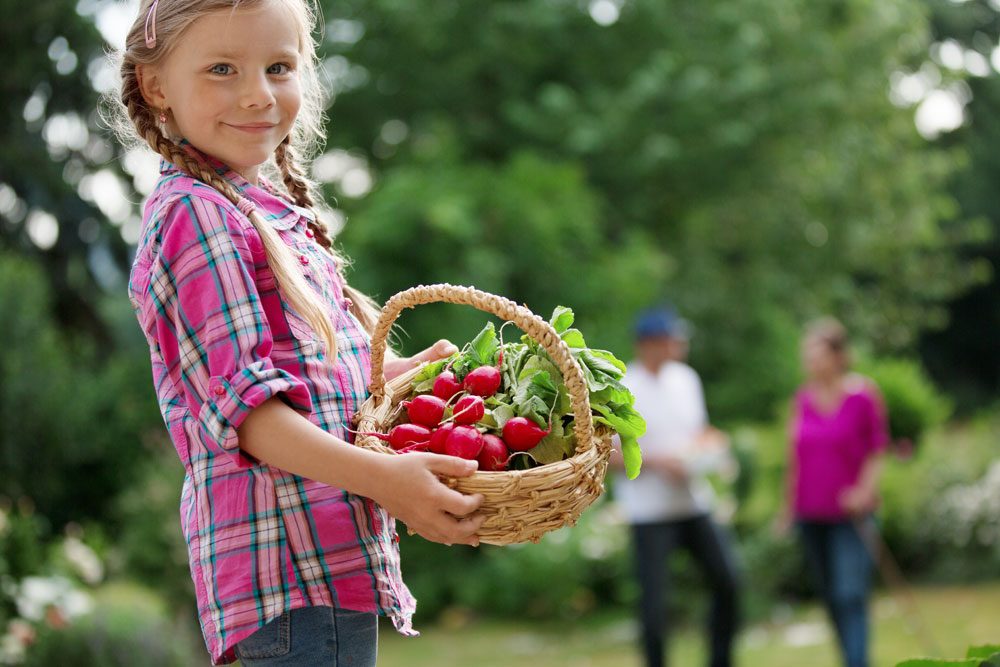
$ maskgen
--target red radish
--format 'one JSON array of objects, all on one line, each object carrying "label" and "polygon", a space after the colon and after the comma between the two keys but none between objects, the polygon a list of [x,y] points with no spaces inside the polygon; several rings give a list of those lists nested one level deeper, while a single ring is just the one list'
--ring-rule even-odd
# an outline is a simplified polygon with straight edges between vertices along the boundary
[{"label": "red radish", "polygon": [[411,445],[428,442],[431,436],[431,431],[423,425],[405,423],[395,426],[386,434],[375,432],[361,432],[360,435],[375,437],[389,443],[393,449],[398,450]]},{"label": "red radish", "polygon": [[429,445],[430,451],[439,454],[445,454],[445,443],[450,433],[455,427],[455,423],[449,422],[434,430],[429,441]]},{"label": "red radish", "polygon": [[550,431],[541,428],[534,422],[524,417],[514,417],[506,422],[503,428],[503,440],[512,451],[526,451],[537,445]]},{"label": "red radish", "polygon": [[449,434],[445,443],[445,454],[458,457],[472,460],[477,458],[483,446],[483,436],[478,430],[470,426],[456,426]]},{"label": "red radish", "polygon": [[435,396],[446,401],[449,400],[463,388],[451,371],[445,370],[437,376],[434,382],[432,391]]},{"label": "red radish", "polygon": [[501,438],[492,434],[487,434],[483,436],[483,444],[481,452],[477,458],[479,463],[479,470],[484,471],[501,471],[506,469],[509,453],[507,447]]},{"label": "red radish", "polygon": [[473,395],[467,395],[458,400],[453,409],[454,421],[458,424],[472,424],[482,419],[485,414],[485,405],[482,397]]},{"label": "red radish", "polygon": [[493,396],[500,387],[502,380],[501,374],[498,368],[491,366],[482,366],[473,370],[466,375],[463,381],[463,388],[471,394],[483,397]]},{"label": "red radish", "polygon": [[412,423],[433,427],[437,426],[440,422],[447,405],[445,401],[438,397],[430,395],[418,395],[410,401],[404,401],[404,405],[407,411],[409,418]]}]

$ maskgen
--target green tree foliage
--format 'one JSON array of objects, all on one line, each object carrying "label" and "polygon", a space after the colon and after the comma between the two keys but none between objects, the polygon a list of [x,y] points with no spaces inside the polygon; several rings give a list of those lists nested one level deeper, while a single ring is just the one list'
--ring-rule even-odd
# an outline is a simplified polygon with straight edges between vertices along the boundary
[{"label": "green tree foliage", "polygon": [[[1000,177],[1000,121],[996,113],[1000,100],[1000,78],[995,65],[983,76],[969,76],[966,81],[970,100],[965,109],[965,125],[937,140],[940,145],[962,148],[969,158],[950,180],[949,187],[965,215],[980,219],[991,232],[987,240],[964,245],[963,255],[984,264],[990,279],[948,303],[949,325],[945,330],[929,333],[922,341],[922,353],[930,370],[958,400],[959,408],[965,410],[993,401],[1000,391],[1000,350],[997,346],[995,332],[1000,330],[1000,213],[996,185]],[[980,0],[959,3],[936,0],[932,3],[934,38],[938,42],[952,41],[989,62],[995,51],[1000,34],[1000,12],[996,3]],[[943,67],[946,76],[956,76]]]},{"label": "green tree foliage", "polygon": [[[9,63],[0,79],[3,103],[0,145],[0,248],[32,256],[44,267],[43,280],[50,285],[61,326],[83,330],[101,344],[101,354],[107,351],[112,336],[101,316],[97,297],[101,278],[116,278],[113,272],[128,262],[128,247],[116,228],[91,200],[82,198],[79,187],[86,177],[108,165],[114,156],[112,145],[102,133],[96,106],[98,95],[94,87],[102,80],[105,44],[94,24],[94,16],[109,0],[27,2],[0,0],[0,46]],[[59,230],[53,245],[32,239],[29,231],[35,218],[51,215]],[[93,270],[100,264],[105,275],[101,277]]]},{"label": "green tree foliage", "polygon": [[[836,312],[880,351],[907,348],[920,327],[941,318],[935,304],[972,280],[971,271],[952,254],[956,242],[967,234],[942,186],[958,157],[926,146],[914,129],[911,113],[889,102],[889,74],[924,57],[928,42],[926,9],[919,2],[859,0],[817,3],[804,0],[626,3],[613,25],[599,25],[579,2],[408,5],[390,0],[327,3],[327,65],[337,94],[330,113],[332,143],[363,156],[378,174],[375,191],[359,201],[341,198],[351,218],[342,242],[357,261],[357,282],[384,297],[413,282],[475,282],[547,312],[557,301],[575,308],[583,324],[597,323],[596,343],[624,353],[630,312],[640,303],[670,297],[705,334],[693,351],[718,415],[764,417],[794,383],[794,341],[800,320],[825,311]],[[430,316],[409,327],[417,344],[454,331]],[[581,200],[570,207],[544,190],[560,180],[559,173],[577,174],[559,189]],[[539,196],[563,215],[535,214]],[[526,165],[533,165],[532,183],[511,181]],[[579,248],[588,242],[591,250],[620,261],[595,261]],[[556,265],[568,255],[579,257],[571,269]],[[617,275],[623,262],[630,267],[627,280]],[[451,214],[445,230],[433,219]],[[478,261],[503,255],[506,262]]]},{"label": "green tree foliage", "polygon": [[85,336],[70,335],[59,329],[52,315],[52,296],[44,275],[32,261],[0,253],[0,319],[4,324],[4,345],[0,347],[0,475],[0,493],[16,498],[24,494],[34,500],[39,512],[60,527],[66,520],[107,516],[117,493],[130,481],[137,464],[145,455],[141,435],[159,420],[147,365],[135,362],[144,350],[129,341],[115,341],[122,354],[101,364],[93,342]]}]

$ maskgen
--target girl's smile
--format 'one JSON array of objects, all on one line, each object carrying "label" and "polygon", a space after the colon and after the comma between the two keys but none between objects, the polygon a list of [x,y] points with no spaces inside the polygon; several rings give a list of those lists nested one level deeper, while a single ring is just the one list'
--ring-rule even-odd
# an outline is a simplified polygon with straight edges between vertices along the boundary
[{"label": "girl's smile", "polygon": [[184,138],[201,151],[224,162],[251,182],[256,183],[259,166],[268,160],[291,130],[302,102],[298,69],[300,58],[300,33],[293,18],[274,1],[257,7],[210,13],[198,19],[184,31],[171,51],[159,65],[142,68],[143,90],[152,107],[168,110],[168,128],[170,133]]}]

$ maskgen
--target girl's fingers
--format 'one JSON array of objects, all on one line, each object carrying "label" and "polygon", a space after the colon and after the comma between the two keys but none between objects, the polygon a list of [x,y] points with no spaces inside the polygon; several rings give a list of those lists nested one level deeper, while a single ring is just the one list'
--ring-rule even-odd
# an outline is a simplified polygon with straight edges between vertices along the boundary
[{"label": "girl's fingers", "polygon": [[469,460],[456,457],[434,454],[427,454],[428,460],[428,469],[435,474],[453,477],[466,477],[475,473],[478,468],[478,462],[474,460]]},{"label": "girl's fingers", "polygon": [[483,502],[484,498],[482,494],[464,495],[448,488],[440,503],[441,509],[457,517],[464,517],[471,514],[477,510]]},{"label": "girl's fingers", "polygon": [[456,345],[445,339],[440,339],[432,346],[418,353],[412,357],[413,363],[430,362],[445,358],[459,351]]},{"label": "girl's fingers", "polygon": [[442,512],[435,523],[435,531],[444,537],[444,542],[451,544],[459,543],[477,546],[479,541],[476,534],[486,517],[480,516],[458,519]]}]

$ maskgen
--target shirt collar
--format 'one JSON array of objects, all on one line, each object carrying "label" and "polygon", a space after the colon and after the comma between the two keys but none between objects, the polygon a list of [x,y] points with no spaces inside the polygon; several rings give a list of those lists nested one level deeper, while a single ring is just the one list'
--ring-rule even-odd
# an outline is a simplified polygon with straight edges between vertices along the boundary
[{"label": "shirt collar", "polygon": [[[289,201],[287,197],[280,193],[274,185],[262,175],[259,176],[260,187],[251,184],[243,176],[221,161],[202,152],[184,138],[178,144],[197,161],[210,167],[227,181],[242,195],[255,203],[260,214],[274,229],[287,230],[295,226],[301,218],[307,220],[315,220],[314,213]],[[161,175],[181,171],[177,166],[161,157],[160,166]]]}]

